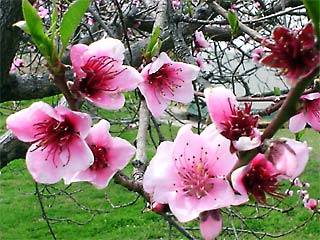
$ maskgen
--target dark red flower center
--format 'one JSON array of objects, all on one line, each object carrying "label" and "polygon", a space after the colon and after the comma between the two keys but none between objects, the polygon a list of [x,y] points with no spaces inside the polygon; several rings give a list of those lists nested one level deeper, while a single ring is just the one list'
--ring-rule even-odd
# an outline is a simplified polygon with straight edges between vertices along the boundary
[{"label": "dark red flower center", "polygon": [[274,173],[269,170],[265,161],[256,164],[252,164],[248,167],[250,168],[244,177],[244,184],[246,188],[247,192],[251,193],[255,198],[257,202],[265,204],[266,202],[266,193],[272,196],[282,198],[286,195],[276,192],[283,186],[279,184],[277,178],[281,173]]},{"label": "dark red flower center", "polygon": [[[38,149],[42,151],[47,150],[48,152],[46,159],[47,161],[49,156],[53,156],[53,162],[55,159],[55,154],[62,152],[63,148],[68,148],[68,144],[77,133],[75,131],[73,126],[71,122],[66,118],[62,121],[57,121],[56,119],[50,118],[38,123],[32,125],[37,132],[34,137],[36,138],[36,148],[31,151],[34,151]],[[54,163],[57,168],[57,165],[54,161]],[[64,166],[68,164],[67,162]]]},{"label": "dark red flower center", "polygon": [[110,80],[114,79],[118,75],[124,71],[125,69],[120,70],[115,67],[115,65],[118,65],[116,60],[112,58],[105,56],[98,57],[92,56],[87,62],[81,69],[86,73],[86,77],[82,78],[76,83],[79,90],[83,93],[89,97],[101,91],[112,92],[117,90],[116,88],[110,85]]},{"label": "dark red flower center", "polygon": [[95,144],[91,144],[93,145],[90,145],[90,148],[93,153],[94,157],[94,162],[90,167],[90,169],[95,171],[98,170],[103,169],[108,167],[108,161],[107,152],[106,148],[99,146]]},{"label": "dark red flower center", "polygon": [[233,106],[232,106],[230,102],[231,113],[232,113],[228,120],[220,122],[224,125],[224,130],[220,133],[227,138],[231,140],[238,140],[239,138],[244,136],[253,138],[255,135],[254,129],[257,127],[258,121],[258,116],[253,116],[250,114],[251,108],[251,104],[247,103],[244,104],[245,108],[244,110],[240,109],[239,107]]},{"label": "dark red flower center", "polygon": [[165,97],[168,93],[172,96],[174,96],[176,89],[180,88],[182,86],[179,84],[184,82],[184,80],[179,77],[179,72],[183,72],[181,68],[174,68],[173,69],[172,64],[168,63],[162,66],[157,72],[153,73],[148,76],[148,83],[152,85],[155,90]]}]

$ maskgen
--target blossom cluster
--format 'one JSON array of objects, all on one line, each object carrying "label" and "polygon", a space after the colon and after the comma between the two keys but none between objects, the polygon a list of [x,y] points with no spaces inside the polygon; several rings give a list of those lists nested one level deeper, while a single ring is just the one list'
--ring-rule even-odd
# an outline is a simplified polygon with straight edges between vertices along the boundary
[{"label": "blossom cluster", "polygon": [[[262,134],[258,128],[259,117],[251,113],[251,103],[240,104],[234,94],[223,86],[204,89],[205,100],[212,123],[199,134],[193,133],[191,124],[181,127],[174,141],[164,141],[158,147],[145,172],[143,179],[143,189],[151,198],[153,211],[158,212],[170,210],[179,221],[186,222],[199,218],[202,236],[206,239],[213,239],[220,233],[223,223],[220,209],[245,203],[251,195],[258,203],[267,204],[270,197],[281,198],[289,196],[290,192],[282,192],[280,180],[298,181],[297,177],[302,173],[308,161],[311,149],[306,142],[301,142],[290,139],[281,139],[262,141]],[[105,188],[113,176],[127,165],[135,153],[135,148],[128,141],[111,135],[109,121],[101,120],[92,126],[90,114],[71,110],[61,105],[54,108],[45,102],[35,102],[30,107],[7,117],[7,126],[19,140],[31,143],[26,156],[26,165],[35,181],[46,184],[53,184],[63,179],[66,184],[87,180],[97,188]],[[174,61],[163,51],[139,72],[135,68],[123,64],[125,47],[118,39],[104,38],[89,45],[77,44],[71,47],[70,56],[74,72],[74,80],[67,83],[71,92],[78,99],[86,100],[99,107],[108,110],[119,110],[125,105],[125,93],[139,88],[150,112],[155,118],[160,118],[172,101],[189,104],[194,96],[193,80],[197,78],[200,68],[194,65]],[[313,24],[308,24],[303,30],[293,32],[283,28],[276,28],[273,38],[265,39],[262,44],[270,50],[256,51],[255,60],[272,67],[283,68],[282,72],[292,83],[310,74],[318,65],[319,53],[315,48],[315,42]],[[299,132],[308,124],[316,130],[320,132],[320,93],[311,93],[300,97],[301,107],[296,115],[290,119],[289,128],[292,132]],[[298,194],[304,199],[305,207],[313,211],[320,205],[317,200],[309,198],[306,192],[301,190]],[[241,152],[254,150],[259,152],[245,165],[239,167]],[[208,47],[208,43],[201,32],[195,32],[195,45],[198,50]]]}]

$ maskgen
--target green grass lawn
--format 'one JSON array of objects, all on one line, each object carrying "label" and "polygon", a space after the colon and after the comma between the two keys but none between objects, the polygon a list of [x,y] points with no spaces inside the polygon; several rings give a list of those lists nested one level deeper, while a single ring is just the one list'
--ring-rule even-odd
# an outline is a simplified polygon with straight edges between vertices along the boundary
[{"label": "green grass lawn", "polygon": [[[47,215],[51,220],[51,225],[58,239],[138,239],[170,239],[185,239],[178,231],[171,227],[158,215],[152,212],[144,212],[146,204],[141,197],[136,201],[137,195],[112,182],[105,190],[98,190],[86,183],[77,183],[68,187],[61,183],[46,187],[39,184],[39,189],[43,196],[42,198]],[[1,170],[0,179],[0,239],[52,239],[45,221],[43,220],[40,206],[35,189],[35,184],[25,167],[24,159],[20,159],[12,162]],[[230,228],[234,225],[244,229],[261,232],[268,232],[275,235],[288,230],[295,226],[300,224],[311,216],[311,212],[302,207],[302,203],[298,202],[293,210],[286,213],[281,213],[274,211],[270,213],[265,209],[248,206],[233,207],[230,211],[224,209],[224,226]],[[319,147],[320,135],[308,128],[303,138],[308,140],[309,145],[313,148],[307,168],[301,177],[302,180],[310,183],[309,193],[312,198],[320,198],[319,182],[320,178],[320,151]],[[315,216],[306,226],[279,239],[297,240],[302,239],[316,239],[320,236],[319,223],[319,216]],[[111,130],[113,134],[125,138],[133,144],[136,134],[136,130],[125,127],[113,126]],[[177,133],[177,127],[170,128],[164,124],[160,127],[168,141]],[[285,199],[278,207],[282,208],[296,203],[298,199],[296,193],[294,197]],[[224,231],[218,239],[236,239],[231,229]],[[151,158],[155,152],[155,148],[152,144],[150,136],[148,142],[148,157]],[[238,232],[239,239],[256,239],[252,234]],[[278,132],[278,137],[295,137],[291,133],[284,129]],[[10,111],[5,109],[1,118],[0,129],[4,132],[4,118]],[[197,228],[198,224],[194,222],[185,226],[190,229]],[[129,204],[128,207],[114,208],[110,205],[110,201],[115,205],[119,206]],[[99,112],[107,118],[112,116],[106,112]],[[190,230],[198,238],[199,230]],[[125,114],[121,111],[114,113],[116,117]],[[157,142],[156,132],[152,127],[152,134]],[[131,173],[131,166],[127,166],[126,172]],[[239,219],[246,219],[245,226]],[[252,216],[261,216],[257,218]]]}]

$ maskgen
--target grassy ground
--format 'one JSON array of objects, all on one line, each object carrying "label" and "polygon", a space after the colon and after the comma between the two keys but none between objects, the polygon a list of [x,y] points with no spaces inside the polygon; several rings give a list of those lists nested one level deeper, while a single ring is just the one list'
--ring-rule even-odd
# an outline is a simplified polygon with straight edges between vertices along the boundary
[{"label": "grassy ground", "polygon": [[[60,183],[53,186],[46,187],[39,185],[39,189],[43,196],[42,198],[47,214],[52,220],[52,227],[58,239],[130,239],[168,239],[170,233],[173,239],[185,239],[173,228],[171,234],[168,224],[159,216],[151,212],[142,213],[145,207],[143,200],[139,199],[128,207],[112,208],[107,198],[115,205],[127,204],[137,199],[136,195],[113,183],[104,190],[97,190],[89,184],[83,183],[73,184],[70,188]],[[24,159],[13,162],[1,170],[0,179],[0,239],[52,239],[46,223],[43,219],[33,180],[25,168]],[[299,202],[294,210],[284,213],[273,211],[269,215],[265,209],[250,206],[233,208],[229,211],[225,210],[224,222],[225,227],[237,226],[255,231],[268,232],[275,234],[280,234],[301,223],[312,214]],[[304,137],[313,148],[308,165],[301,178],[311,184],[309,191],[311,197],[319,198],[320,148],[319,150],[320,135],[308,128]],[[291,234],[280,238],[285,240],[316,239],[320,235],[319,225],[319,216],[315,216],[306,226]],[[136,135],[136,129],[122,128],[116,126],[112,128],[113,135],[119,135],[133,142]],[[162,129],[166,138],[170,140],[176,133],[177,129],[163,125]],[[226,230],[218,239],[236,239],[232,231]],[[286,199],[279,207],[295,204],[298,198],[295,194],[293,198]],[[4,118],[10,111],[3,109],[0,128],[4,132]],[[239,233],[239,239],[257,239],[251,234]],[[155,150],[149,137],[148,155],[150,159]],[[286,130],[281,130],[277,135],[283,137],[294,137]],[[242,218],[246,218],[247,227],[244,227],[240,220]],[[109,113],[101,112],[105,117],[110,118]],[[198,231],[191,231],[195,236],[199,236]],[[197,227],[197,223],[189,225],[186,227]],[[130,165],[125,171],[131,172]],[[153,129],[152,136],[157,135]],[[260,215],[259,218],[252,217]],[[159,140],[155,136],[155,141]],[[123,113],[118,112],[114,115]]]}]

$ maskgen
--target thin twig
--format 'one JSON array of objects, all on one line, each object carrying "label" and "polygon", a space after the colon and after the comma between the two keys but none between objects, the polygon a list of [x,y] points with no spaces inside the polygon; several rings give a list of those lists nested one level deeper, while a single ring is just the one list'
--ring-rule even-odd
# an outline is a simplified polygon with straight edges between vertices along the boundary
[{"label": "thin twig", "polygon": [[35,184],[36,193],[40,206],[42,213],[42,218],[45,220],[51,235],[54,240],[56,240],[57,239],[54,232],[52,228],[48,217],[47,216],[42,200],[41,195],[39,191],[38,184],[36,181]]}]

